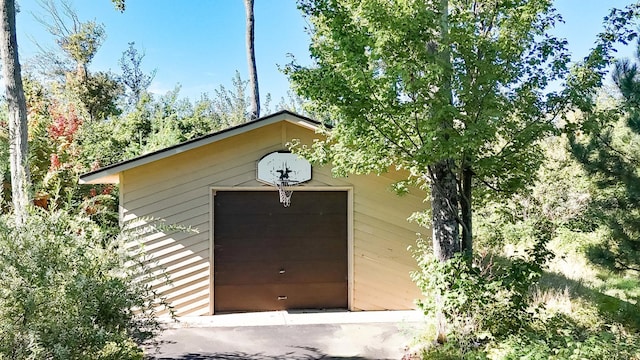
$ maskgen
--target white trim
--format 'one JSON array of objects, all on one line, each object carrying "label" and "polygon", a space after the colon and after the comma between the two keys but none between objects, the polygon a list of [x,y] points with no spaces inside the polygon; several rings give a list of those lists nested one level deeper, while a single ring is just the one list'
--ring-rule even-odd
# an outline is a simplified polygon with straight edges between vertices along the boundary
[{"label": "white trim", "polygon": [[113,176],[127,170],[153,162],[190,150],[229,138],[237,135],[282,121],[284,121],[316,131],[320,127],[316,124],[301,118],[291,113],[284,112],[272,115],[248,124],[220,132],[211,136],[207,136],[199,140],[192,141],[147,155],[143,155],[136,159],[131,160],[112,167],[108,167],[103,170],[81,176],[79,182],[81,184],[115,183],[115,179]]},{"label": "white trim", "polygon": [[214,207],[215,195],[216,191],[210,189],[209,194],[209,260],[209,315],[214,315],[214,293],[215,289],[214,284]]},{"label": "white trim", "polygon": [[354,285],[355,281],[354,276],[355,275],[354,268],[355,259],[354,256],[355,252],[354,235],[355,222],[354,218],[354,194],[353,187],[350,187],[347,191],[347,243],[348,273],[348,310],[353,311],[354,297]]},{"label": "white trim", "polygon": [[[295,186],[291,188],[295,191],[347,191],[347,254],[348,290],[347,309],[352,312],[354,301],[354,209],[354,190],[353,186]],[[277,188],[273,186],[250,186],[246,187],[238,186],[212,186],[209,188],[210,200],[209,252],[210,256],[210,315],[214,315],[214,267],[215,267],[213,250],[215,245],[214,232],[214,209],[215,193],[218,191],[277,191]]]},{"label": "white trim", "polygon": [[122,229],[124,225],[124,217],[125,213],[124,202],[124,173],[119,173],[119,177],[118,195],[119,199],[118,208],[118,212],[119,216],[118,217],[119,227]]},{"label": "white trim", "polygon": [[284,150],[286,147],[286,145],[288,141],[286,127],[285,123],[281,124],[281,146]]}]

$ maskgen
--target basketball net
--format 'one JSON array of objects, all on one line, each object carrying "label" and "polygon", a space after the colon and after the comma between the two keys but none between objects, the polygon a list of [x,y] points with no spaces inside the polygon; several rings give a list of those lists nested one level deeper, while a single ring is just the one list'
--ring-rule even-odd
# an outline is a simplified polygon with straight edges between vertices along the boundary
[{"label": "basketball net", "polygon": [[284,207],[289,207],[291,203],[291,199],[293,192],[292,188],[290,187],[294,184],[288,184],[290,183],[286,180],[280,180],[276,182],[276,186],[278,189],[279,193],[280,203],[282,203]]}]

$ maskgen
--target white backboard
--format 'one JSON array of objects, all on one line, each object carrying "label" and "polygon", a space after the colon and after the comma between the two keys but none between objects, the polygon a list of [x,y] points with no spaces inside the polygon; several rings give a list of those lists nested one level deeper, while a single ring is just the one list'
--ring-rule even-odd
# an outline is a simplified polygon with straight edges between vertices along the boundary
[{"label": "white backboard", "polygon": [[296,154],[285,152],[273,152],[268,154],[258,161],[257,168],[257,180],[268,184],[273,185],[281,181],[286,181],[290,184],[301,183],[311,180],[311,176],[312,168],[310,162]]}]

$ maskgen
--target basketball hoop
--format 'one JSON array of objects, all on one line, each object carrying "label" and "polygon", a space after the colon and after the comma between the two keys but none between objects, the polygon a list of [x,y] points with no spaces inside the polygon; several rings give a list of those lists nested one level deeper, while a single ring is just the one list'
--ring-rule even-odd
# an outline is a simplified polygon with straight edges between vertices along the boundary
[{"label": "basketball hoop", "polygon": [[292,188],[290,187],[295,184],[293,184],[286,180],[280,180],[275,183],[278,190],[279,194],[280,203],[282,203],[284,207],[289,207],[291,203],[291,199],[293,192]]},{"label": "basketball hoop", "polygon": [[261,182],[271,186],[275,186],[278,190],[280,203],[285,207],[291,206],[291,199],[294,186],[311,180],[311,164],[305,159],[295,154],[280,151],[267,154],[257,162],[257,174],[256,179]]}]

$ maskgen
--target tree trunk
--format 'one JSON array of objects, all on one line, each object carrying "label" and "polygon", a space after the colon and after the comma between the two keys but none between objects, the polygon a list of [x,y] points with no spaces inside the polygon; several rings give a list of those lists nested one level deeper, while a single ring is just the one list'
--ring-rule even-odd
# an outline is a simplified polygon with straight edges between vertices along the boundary
[{"label": "tree trunk", "polygon": [[457,189],[457,183],[453,165],[451,160],[445,160],[438,163],[432,167],[432,181],[431,192],[433,219],[433,238],[434,254],[438,260],[443,261],[449,260],[457,253],[461,251],[459,236]]},{"label": "tree trunk", "polygon": [[254,0],[245,0],[246,20],[246,42],[250,84],[251,90],[251,108],[250,119],[252,120],[257,119],[260,115],[260,105],[257,73],[255,56],[254,37]]},{"label": "tree trunk", "polygon": [[473,172],[468,164],[463,167],[462,177],[461,196],[460,203],[461,207],[462,233],[462,250],[470,262],[473,254],[472,207],[472,180]]},{"label": "tree trunk", "polygon": [[[437,259],[442,262],[447,261],[461,251],[459,233],[458,196],[457,179],[455,173],[455,165],[453,159],[443,159],[431,167],[431,194],[433,218],[433,252]],[[453,106],[453,96],[451,87],[452,69],[449,46],[448,0],[440,0],[440,34],[441,50],[439,54],[440,65],[443,71],[443,79],[438,94],[442,106]],[[443,311],[444,303],[443,294],[437,292],[435,296],[436,314],[436,342],[441,343],[446,342],[446,329],[447,323]],[[446,142],[448,138],[447,132],[453,128],[453,119],[448,111],[441,111],[440,127],[444,135],[441,141]]]},{"label": "tree trunk", "polygon": [[29,200],[29,187],[30,177],[27,160],[27,117],[26,104],[21,75],[21,71],[18,56],[16,33],[15,0],[1,0],[2,22],[0,57],[2,57],[2,63],[9,113],[9,143],[12,192],[12,200],[17,224],[23,224],[26,217]]},{"label": "tree trunk", "polygon": [[[432,168],[432,176],[431,193],[433,220],[433,248],[434,254],[438,260],[443,262],[452,258],[456,253],[460,252],[459,230],[458,217],[457,183],[455,174],[453,170],[453,161],[449,160],[445,160],[435,164]],[[446,320],[441,309],[443,305],[442,294],[435,294],[436,312],[436,342],[441,343],[446,342]]]}]

